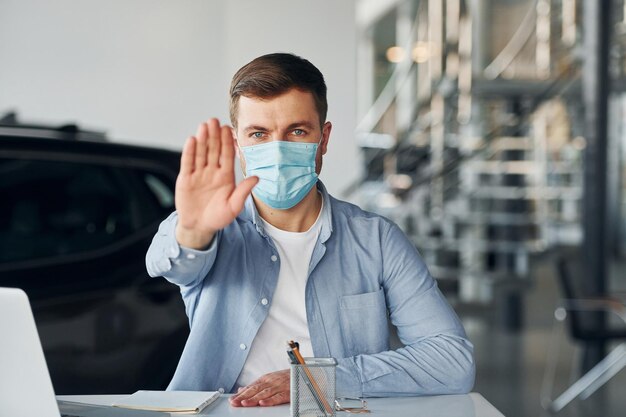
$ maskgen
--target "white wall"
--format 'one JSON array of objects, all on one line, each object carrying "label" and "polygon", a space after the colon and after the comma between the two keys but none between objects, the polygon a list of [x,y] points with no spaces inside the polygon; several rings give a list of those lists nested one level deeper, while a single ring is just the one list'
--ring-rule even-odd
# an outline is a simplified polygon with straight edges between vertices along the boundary
[{"label": "white wall", "polygon": [[353,133],[355,125],[355,0],[218,0],[110,0],[105,2],[92,0],[0,0],[0,113],[16,109],[23,120],[55,123],[77,122],[86,128],[106,130],[113,140],[180,149],[185,138],[194,132],[198,122],[213,116],[228,122],[228,85],[234,71],[253,58],[264,53],[280,51],[296,53],[310,60],[325,74],[329,90],[329,119],[334,125],[329,152],[326,157],[322,177],[332,193],[339,193],[360,171],[360,160]]}]

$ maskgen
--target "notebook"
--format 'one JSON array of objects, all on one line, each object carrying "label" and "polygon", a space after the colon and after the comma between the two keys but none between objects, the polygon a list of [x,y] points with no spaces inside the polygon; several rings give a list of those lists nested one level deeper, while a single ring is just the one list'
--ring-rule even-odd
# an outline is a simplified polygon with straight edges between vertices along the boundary
[{"label": "notebook", "polygon": [[221,392],[213,391],[153,391],[141,390],[113,404],[112,406],[133,409],[139,409],[165,412],[186,413],[197,413],[215,401],[219,396]]},{"label": "notebook", "polygon": [[62,407],[64,414],[60,412],[38,334],[28,298],[23,290],[12,288],[0,288],[0,416],[15,417],[152,417],[164,415],[156,412],[114,408],[103,406],[74,404]]}]

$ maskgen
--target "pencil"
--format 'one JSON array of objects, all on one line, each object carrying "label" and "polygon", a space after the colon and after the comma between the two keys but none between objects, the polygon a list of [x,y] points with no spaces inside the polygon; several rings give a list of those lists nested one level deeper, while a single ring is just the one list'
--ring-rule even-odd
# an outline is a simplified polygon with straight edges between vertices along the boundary
[{"label": "pencil", "polygon": [[299,350],[298,344],[292,340],[288,342],[288,344],[305,373],[308,380],[310,381],[313,395],[320,404],[320,401],[322,405],[328,415],[332,415],[333,410],[329,404],[326,400],[321,390],[312,374],[306,365],[304,359],[300,353]]}]

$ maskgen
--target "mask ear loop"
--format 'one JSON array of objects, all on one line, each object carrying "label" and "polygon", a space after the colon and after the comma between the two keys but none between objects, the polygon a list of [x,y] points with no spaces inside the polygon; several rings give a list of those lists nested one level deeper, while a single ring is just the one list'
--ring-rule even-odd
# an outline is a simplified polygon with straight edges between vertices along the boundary
[{"label": "mask ear loop", "polygon": [[321,144],[324,138],[324,126],[326,126],[329,122],[327,121],[323,123],[321,129],[321,135],[320,139],[318,143],[318,147],[322,145]]},{"label": "mask ear loop", "polygon": [[[243,157],[245,162],[245,156],[239,144],[239,143],[238,139],[235,139],[236,145],[237,146],[240,157]],[[242,168],[242,174],[244,178],[247,178],[247,173]],[[247,163],[246,166],[247,168]]]}]

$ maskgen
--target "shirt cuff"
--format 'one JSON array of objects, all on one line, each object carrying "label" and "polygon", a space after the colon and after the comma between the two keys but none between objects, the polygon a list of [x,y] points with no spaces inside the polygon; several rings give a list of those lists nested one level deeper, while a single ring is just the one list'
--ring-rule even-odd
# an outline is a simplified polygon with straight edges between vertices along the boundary
[{"label": "shirt cuff", "polygon": [[338,397],[353,397],[358,398],[362,397],[363,392],[359,370],[353,358],[343,358],[338,360],[338,365],[336,371],[336,391]]},{"label": "shirt cuff", "polygon": [[178,285],[188,285],[204,277],[216,258],[221,230],[216,234],[207,249],[201,250],[180,246],[175,237],[175,230],[177,219],[176,213],[172,213],[160,226],[147,255],[146,262],[149,274],[154,277],[161,276]]},{"label": "shirt cuff", "polygon": [[[201,250],[190,248],[177,244],[177,249],[175,257],[170,259],[174,260],[178,260],[185,259],[183,260],[193,261],[197,259],[201,259],[204,257],[209,256],[212,252],[216,250],[217,244],[217,233],[206,250]],[[174,253],[174,251],[171,252]]]}]

